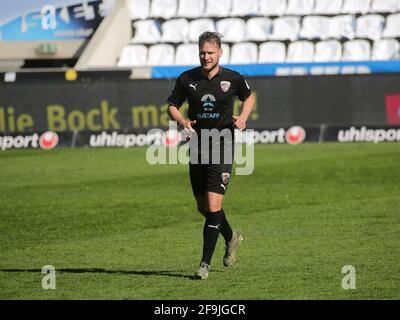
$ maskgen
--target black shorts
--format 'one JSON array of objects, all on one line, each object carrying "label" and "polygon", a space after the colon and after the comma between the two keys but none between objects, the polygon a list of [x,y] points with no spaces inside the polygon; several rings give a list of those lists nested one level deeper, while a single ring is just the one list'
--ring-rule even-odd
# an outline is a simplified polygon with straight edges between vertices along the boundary
[{"label": "black shorts", "polygon": [[224,195],[227,189],[229,183],[232,170],[232,164],[189,164],[190,181],[192,186],[193,194],[196,196],[201,196],[208,192],[212,192]]},{"label": "black shorts", "polygon": [[[209,147],[206,151],[202,150],[201,143],[202,138],[199,136],[197,143],[191,139],[190,150],[189,149],[190,157],[189,170],[192,189],[195,196],[201,196],[208,192],[212,192],[224,195],[229,183],[232,170],[234,155],[234,144],[232,138],[234,133],[227,137],[224,136],[216,142],[211,139],[209,142]],[[207,157],[203,160],[202,155]]]}]

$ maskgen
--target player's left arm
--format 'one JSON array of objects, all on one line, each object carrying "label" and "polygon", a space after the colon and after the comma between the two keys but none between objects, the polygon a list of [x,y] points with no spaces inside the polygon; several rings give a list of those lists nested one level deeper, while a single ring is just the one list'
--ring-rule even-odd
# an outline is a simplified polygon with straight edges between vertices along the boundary
[{"label": "player's left arm", "polygon": [[255,99],[252,93],[243,101],[243,102],[241,114],[238,116],[233,116],[235,128],[236,126],[238,129],[243,130],[246,128],[246,123],[253,109],[255,103]]}]

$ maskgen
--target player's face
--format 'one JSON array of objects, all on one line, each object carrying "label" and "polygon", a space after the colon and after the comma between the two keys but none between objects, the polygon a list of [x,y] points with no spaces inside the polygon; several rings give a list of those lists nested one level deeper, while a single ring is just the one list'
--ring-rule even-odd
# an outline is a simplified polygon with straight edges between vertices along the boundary
[{"label": "player's face", "polygon": [[216,44],[209,42],[205,42],[202,47],[199,48],[199,54],[201,66],[202,66],[204,70],[209,71],[213,69],[219,64],[219,60],[222,55],[222,49]]}]

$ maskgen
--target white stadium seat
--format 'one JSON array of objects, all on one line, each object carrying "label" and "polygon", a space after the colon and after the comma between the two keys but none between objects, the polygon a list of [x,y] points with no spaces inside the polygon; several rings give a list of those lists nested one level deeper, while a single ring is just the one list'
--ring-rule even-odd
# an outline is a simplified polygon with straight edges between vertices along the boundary
[{"label": "white stadium seat", "polygon": [[308,41],[297,41],[289,43],[288,48],[286,60],[286,62],[294,63],[297,62],[312,62],[314,58],[314,45],[312,42]]},{"label": "white stadium seat", "polygon": [[259,14],[265,16],[280,16],[284,14],[286,9],[286,0],[259,0]]},{"label": "white stadium seat", "polygon": [[231,8],[231,0],[217,0],[219,1],[211,0],[206,0],[205,11],[203,16],[206,17],[213,17],[218,18],[229,17]]},{"label": "white stadium seat", "polygon": [[340,14],[342,8],[343,0],[315,0],[314,14],[320,14],[333,15]]},{"label": "white stadium seat", "polygon": [[280,42],[271,41],[269,42],[265,42],[260,44],[259,46],[258,63],[284,63],[286,59],[286,47],[284,43]]},{"label": "white stadium seat", "polygon": [[173,45],[169,44],[156,44],[151,46],[150,46],[148,50],[148,54],[147,65],[150,66],[158,66],[173,65],[174,63],[174,54],[175,50]]},{"label": "white stadium seat", "polygon": [[146,19],[149,17],[150,9],[150,0],[125,0],[126,5],[128,9],[129,14],[129,18],[132,20],[141,19]]},{"label": "white stadium seat", "polygon": [[298,39],[298,37],[300,30],[300,17],[290,16],[286,16],[282,17],[278,17],[273,20],[273,24],[272,33],[270,37],[271,40],[289,40],[293,41]]},{"label": "white stadium seat", "polygon": [[365,61],[370,60],[371,51],[371,47],[369,42],[370,41],[361,39],[356,39],[358,40],[352,40],[348,41],[343,44],[343,50],[342,61]]},{"label": "white stadium seat", "polygon": [[228,44],[224,43],[221,44],[223,52],[221,59],[220,57],[220,64],[227,65],[225,64],[229,64],[230,58],[230,48]]},{"label": "white stadium seat", "polygon": [[150,17],[157,18],[169,19],[175,16],[177,11],[177,1],[179,0],[152,0],[151,5],[150,13]]},{"label": "white stadium seat", "polygon": [[397,14],[391,14],[386,17],[386,23],[385,27],[383,31],[383,37],[386,38],[391,38],[400,37],[400,13],[395,13]]},{"label": "white stadium seat", "polygon": [[374,60],[388,60],[399,59],[400,57],[400,46],[399,42],[395,39],[381,39],[383,40],[378,40],[374,42],[372,50],[372,55],[371,59]]},{"label": "white stadium seat", "polygon": [[230,60],[230,64],[253,64],[257,63],[258,52],[258,48],[256,44],[251,42],[240,42],[242,43],[237,43],[233,45],[232,45],[231,49]]},{"label": "white stadium seat", "polygon": [[330,18],[328,34],[330,38],[339,39],[353,39],[355,35],[355,20],[354,16],[350,15],[341,15],[339,16],[334,16]]},{"label": "white stadium seat", "polygon": [[195,18],[202,17],[204,12],[205,6],[205,1],[203,0],[179,0],[179,3],[177,15],[178,17],[191,18]]},{"label": "white stadium seat", "polygon": [[300,33],[300,38],[311,39],[318,39],[318,38],[323,40],[328,38],[328,34],[330,22],[330,18],[322,16],[307,16],[303,18],[302,27]]},{"label": "white stadium seat", "polygon": [[131,43],[149,43],[147,44],[157,43],[161,41],[161,35],[159,23],[157,20],[151,19],[149,20],[138,20],[133,23],[134,30],[134,35],[132,41],[131,39]]},{"label": "white stadium seat", "polygon": [[240,0],[232,0],[232,5],[231,9],[230,16],[246,16],[258,14],[258,0],[244,0],[246,1]]},{"label": "white stadium seat", "polygon": [[202,33],[206,31],[214,31],[216,30],[215,25],[213,20],[209,18],[202,18],[204,19],[200,19],[192,20],[189,24],[189,41],[192,42],[197,42],[200,35]]},{"label": "white stadium seat", "polygon": [[314,0],[288,0],[287,6],[285,14],[288,15],[308,15],[312,13],[314,8]]},{"label": "white stadium seat", "polygon": [[382,33],[385,22],[385,18],[383,16],[376,14],[371,14],[367,15],[361,16],[356,20],[356,38],[367,38],[373,40],[377,40],[381,38]]},{"label": "white stadium seat", "polygon": [[271,35],[272,27],[272,20],[268,18],[264,17],[252,17],[254,18],[249,18],[246,23],[246,27],[245,38],[246,41],[266,41],[269,37]]},{"label": "white stadium seat", "polygon": [[178,45],[176,49],[175,60],[175,65],[199,65],[199,53],[198,44],[190,43],[188,44],[182,44]]},{"label": "white stadium seat", "polygon": [[342,47],[341,43],[337,40],[324,40],[326,41],[321,41],[316,43],[314,49],[315,47],[314,58],[314,62],[331,62],[340,61],[342,56]]},{"label": "white stadium seat", "polygon": [[370,0],[344,0],[343,6],[342,9],[342,13],[355,14],[359,13],[364,14],[368,13],[370,8]]},{"label": "white stadium seat", "polygon": [[243,40],[244,39],[245,31],[245,22],[243,19],[239,18],[225,18],[218,20],[216,23],[216,28],[219,33],[223,35],[223,41],[230,42],[239,42]]},{"label": "white stadium seat", "polygon": [[399,10],[400,10],[400,8],[399,4],[400,4],[399,0],[372,0],[372,2],[370,12],[383,13],[393,13]]},{"label": "white stadium seat", "polygon": [[177,18],[179,19],[173,19],[165,21],[162,25],[162,42],[180,43],[184,42],[188,42],[189,27],[189,23],[186,19],[182,18]]},{"label": "white stadium seat", "polygon": [[124,47],[121,53],[120,60],[119,58],[118,64],[117,62],[118,67],[129,67],[146,66],[147,54],[148,48],[144,45],[130,45]]}]

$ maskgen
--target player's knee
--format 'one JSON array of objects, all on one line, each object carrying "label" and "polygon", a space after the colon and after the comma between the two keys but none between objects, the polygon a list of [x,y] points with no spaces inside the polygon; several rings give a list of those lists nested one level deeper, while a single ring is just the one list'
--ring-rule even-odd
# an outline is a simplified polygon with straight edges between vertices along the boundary
[{"label": "player's knee", "polygon": [[209,204],[208,202],[207,211],[210,212],[217,212],[221,210],[221,203],[220,205],[217,201],[216,203],[210,202]]}]

